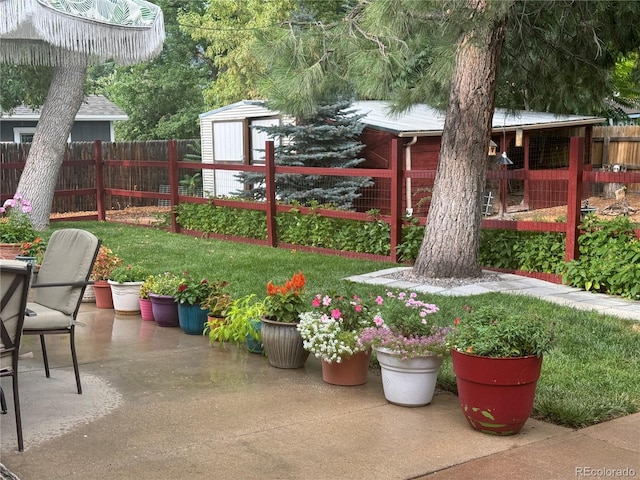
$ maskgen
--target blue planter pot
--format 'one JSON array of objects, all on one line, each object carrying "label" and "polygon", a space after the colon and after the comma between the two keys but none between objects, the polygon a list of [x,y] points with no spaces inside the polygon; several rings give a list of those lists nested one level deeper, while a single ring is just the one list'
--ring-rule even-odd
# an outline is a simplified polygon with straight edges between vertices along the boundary
[{"label": "blue planter pot", "polygon": [[[249,352],[259,354],[263,354],[263,347],[262,342],[255,339],[250,335],[247,335],[247,347]],[[258,332],[260,332],[262,323],[258,320],[251,320],[252,327]]]},{"label": "blue planter pot", "polygon": [[186,304],[178,304],[178,312],[179,324],[185,334],[196,335],[202,335],[205,326],[207,322],[208,309],[201,309],[199,304],[192,305]]}]

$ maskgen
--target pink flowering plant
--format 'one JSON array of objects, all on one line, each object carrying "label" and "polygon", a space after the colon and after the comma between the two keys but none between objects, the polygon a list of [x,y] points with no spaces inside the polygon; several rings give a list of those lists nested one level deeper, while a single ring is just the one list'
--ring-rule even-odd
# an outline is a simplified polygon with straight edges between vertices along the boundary
[{"label": "pink flowering plant", "polygon": [[374,317],[374,326],[364,329],[359,336],[360,343],[366,346],[371,346],[377,349],[384,349],[398,355],[405,359],[428,355],[443,355],[448,352],[447,337],[452,327],[441,327],[430,321],[430,316],[438,310],[437,306],[421,300],[416,292],[398,291],[400,292],[388,291],[385,297],[379,296],[374,300],[379,309]]},{"label": "pink flowering plant", "polygon": [[16,193],[13,198],[7,199],[0,208],[0,243],[14,243],[31,242],[37,237],[29,215],[32,211],[32,207],[29,201],[23,198],[20,193]]},{"label": "pink flowering plant", "polygon": [[329,363],[335,362],[340,363],[345,359],[358,352],[368,350],[371,346],[362,344],[359,340],[359,336],[363,330],[374,325],[373,320],[373,311],[368,304],[356,295],[318,294],[312,300],[312,310],[301,313],[297,328],[301,335],[304,348],[319,358]]}]

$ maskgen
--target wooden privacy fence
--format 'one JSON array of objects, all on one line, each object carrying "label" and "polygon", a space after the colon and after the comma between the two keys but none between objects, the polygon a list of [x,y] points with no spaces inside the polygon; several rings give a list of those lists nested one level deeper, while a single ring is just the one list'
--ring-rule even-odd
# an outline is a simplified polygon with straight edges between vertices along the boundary
[{"label": "wooden privacy fence", "polygon": [[[82,167],[95,173],[89,176],[93,186],[56,190],[56,198],[67,198],[82,194],[94,196],[96,211],[79,218],[107,220],[107,198],[127,198],[127,204],[137,201],[163,201],[172,207],[184,202],[205,204],[210,202],[217,206],[265,211],[267,226],[267,240],[260,240],[211,234],[210,236],[273,246],[300,247],[280,244],[277,237],[276,214],[294,209],[302,214],[315,214],[328,217],[368,221],[372,219],[371,213],[284,205],[277,201],[275,187],[275,175],[280,174],[299,174],[348,177],[355,176],[371,178],[374,182],[389,184],[387,209],[377,218],[389,224],[391,236],[390,256],[368,255],[343,252],[349,256],[398,261],[397,247],[401,244],[402,226],[406,218],[402,200],[407,179],[420,179],[432,184],[436,174],[434,170],[417,170],[403,171],[403,145],[399,139],[393,139],[389,169],[343,169],[275,166],[272,142],[267,142],[265,165],[251,165],[224,163],[213,164],[179,161],[184,154],[187,143],[173,140],[164,143],[167,151],[165,158],[152,158],[148,153],[130,158],[109,158],[105,155],[102,142],[97,141],[91,144],[91,159],[65,160],[63,168]],[[569,168],[544,170],[493,170],[488,172],[487,180],[503,184],[514,181],[526,183],[563,183],[562,193],[566,192],[566,221],[520,221],[497,219],[483,219],[483,228],[562,233],[566,235],[566,261],[577,258],[578,228],[584,194],[592,185],[612,183],[633,185],[640,184],[640,171],[613,172],[601,169],[593,170],[584,165],[584,138],[574,137],[570,140]],[[180,172],[205,172],[210,170],[225,171],[259,172],[265,174],[266,200],[262,202],[236,200],[228,198],[206,198],[187,195],[180,188]],[[24,162],[2,163],[2,175],[18,178]],[[148,190],[150,175],[156,176],[168,185],[168,192]],[[500,203],[501,211],[506,213],[508,198],[506,194],[502,194],[493,200]],[[174,232],[181,232],[172,208],[170,229]],[[2,201],[12,193],[2,192]],[[424,225],[427,217],[419,217],[419,222]],[[196,236],[200,232],[185,232]],[[117,181],[115,172],[120,172]],[[123,178],[129,182],[122,183]]]}]

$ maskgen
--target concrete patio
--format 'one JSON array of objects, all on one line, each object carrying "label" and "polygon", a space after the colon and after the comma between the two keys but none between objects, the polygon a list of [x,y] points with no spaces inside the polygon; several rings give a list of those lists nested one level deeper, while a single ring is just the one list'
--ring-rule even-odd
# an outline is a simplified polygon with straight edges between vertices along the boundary
[{"label": "concrete patio", "polygon": [[83,304],[79,318],[87,326],[76,329],[84,393],[76,394],[67,338],[47,338],[53,378],[45,379],[37,337],[26,336],[19,368],[25,451],[17,452],[10,379],[1,379],[9,405],[9,414],[1,416],[1,462],[24,480],[54,479],[77,480],[113,478],[140,479],[413,479],[417,478],[558,479],[580,478],[587,469],[630,469],[640,476],[640,413],[578,431],[530,419],[521,433],[511,437],[494,437],[472,431],[459,410],[456,396],[439,391],[429,407],[407,408],[391,405],[384,399],[380,376],[370,371],[368,384],[356,387],[335,387],[322,382],[319,360],[311,357],[303,369],[283,370],[270,367],[264,357],[229,347],[210,346],[206,337],[185,335],[179,328],[160,327],[137,316],[116,316],[113,310],[97,310],[93,304]]}]

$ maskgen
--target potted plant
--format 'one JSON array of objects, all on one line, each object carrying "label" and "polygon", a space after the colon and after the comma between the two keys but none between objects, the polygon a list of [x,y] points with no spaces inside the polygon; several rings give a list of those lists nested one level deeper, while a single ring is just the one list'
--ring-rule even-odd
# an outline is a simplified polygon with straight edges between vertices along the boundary
[{"label": "potted plant", "polygon": [[35,284],[39,267],[43,260],[46,247],[46,241],[41,237],[36,237],[33,241],[27,242],[22,242],[20,245],[20,254],[15,257],[15,259],[27,262],[32,265],[32,273],[31,282]]},{"label": "potted plant", "polygon": [[542,366],[543,354],[550,350],[553,344],[554,323],[544,320],[533,313],[510,311],[500,305],[475,308],[465,307],[465,316],[455,319],[455,327],[450,336],[451,351],[460,404],[464,415],[471,427],[482,432],[500,435],[511,435],[519,432],[530,415],[533,408],[536,387]]},{"label": "potted plant", "polygon": [[30,262],[34,267],[41,264],[44,257],[47,242],[41,237],[36,237],[33,241],[23,242],[20,245],[20,255],[15,257],[17,259]]},{"label": "potted plant", "polygon": [[128,264],[117,267],[110,273],[108,282],[111,287],[112,297],[115,312],[121,314],[138,314],[140,311],[140,305],[139,301],[140,289],[145,279],[149,274],[146,268],[139,265]]},{"label": "potted plant", "polygon": [[231,295],[223,291],[229,283],[225,281],[217,281],[212,284],[208,295],[201,305],[201,308],[207,311],[207,332],[218,325],[224,323],[227,311],[233,301]]},{"label": "potted plant", "polygon": [[90,278],[93,282],[93,289],[95,294],[96,304],[96,308],[113,309],[113,302],[111,290],[108,280],[113,270],[122,264],[122,259],[117,256],[112,250],[104,245],[101,245],[94,264]]},{"label": "potted plant", "polygon": [[297,327],[300,313],[306,309],[306,304],[303,297],[306,280],[302,272],[295,274],[282,285],[277,285],[269,281],[267,285],[267,295],[264,300],[265,314],[261,319],[262,323],[261,331],[263,346],[270,365],[279,368],[302,368],[308,357],[309,352],[303,348],[303,342]]},{"label": "potted plant", "polygon": [[212,302],[209,297],[212,295],[219,295],[221,289],[228,283],[223,281],[215,282],[211,282],[206,278],[197,278],[184,271],[181,277],[175,294],[175,298],[178,303],[178,312],[179,324],[185,333],[195,335],[200,335],[203,333],[209,311],[209,306]]},{"label": "potted plant", "polygon": [[13,259],[20,254],[20,244],[24,242],[30,242],[36,239],[37,235],[33,227],[29,214],[32,210],[30,202],[23,198],[21,194],[16,193],[13,198],[6,200],[0,208],[0,259]]},{"label": "potted plant", "polygon": [[250,294],[234,300],[225,308],[225,315],[224,322],[209,322],[205,330],[205,334],[208,334],[212,345],[216,342],[231,342],[242,347],[246,346],[251,353],[263,353],[261,338],[261,323],[260,319],[265,313],[264,301],[255,301],[256,294]]},{"label": "potted plant", "polygon": [[141,316],[143,321],[154,321],[154,320],[151,302],[149,295],[153,291],[154,281],[155,277],[152,275],[148,275],[140,287],[139,294],[139,303]]},{"label": "potted plant", "polygon": [[178,307],[175,298],[180,281],[180,277],[170,272],[165,272],[154,276],[149,295],[151,301],[153,316],[157,324],[164,327],[179,327]]},{"label": "potted plant", "polygon": [[374,319],[375,325],[362,331],[359,338],[364,345],[371,345],[375,351],[381,370],[385,398],[390,402],[398,405],[415,407],[429,404],[433,398],[438,374],[444,355],[448,352],[447,335],[452,328],[439,326],[428,320],[430,315],[439,310],[436,306],[421,299],[416,292],[396,291],[388,291],[385,297],[378,296],[375,301],[379,308],[378,312]]},{"label": "potted plant", "polygon": [[317,357],[321,359],[323,380],[328,383],[338,385],[360,385],[367,382],[368,372],[371,355],[371,346],[359,342],[359,336],[365,328],[374,326],[372,310],[357,295],[317,294],[311,302],[313,310],[300,313],[300,321],[297,327],[303,340],[303,347]]}]

